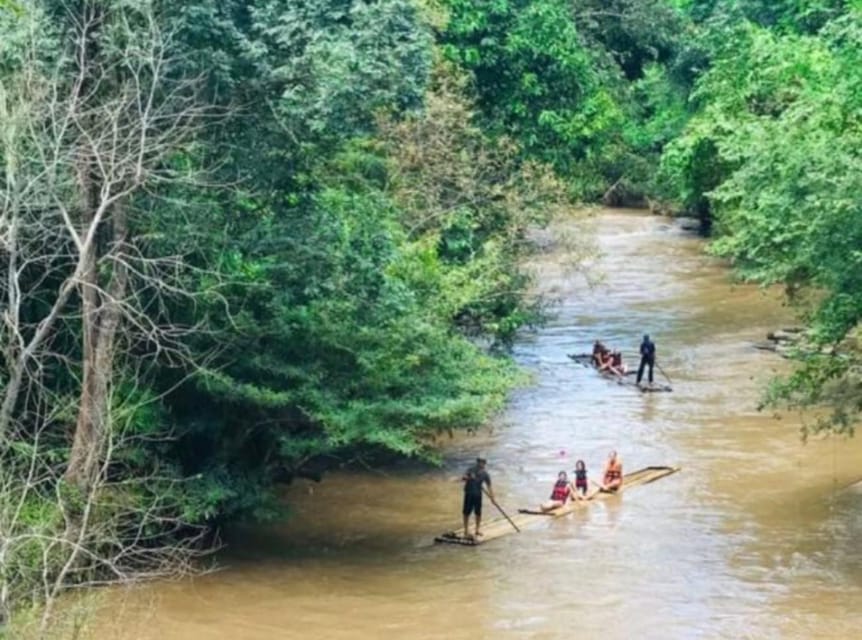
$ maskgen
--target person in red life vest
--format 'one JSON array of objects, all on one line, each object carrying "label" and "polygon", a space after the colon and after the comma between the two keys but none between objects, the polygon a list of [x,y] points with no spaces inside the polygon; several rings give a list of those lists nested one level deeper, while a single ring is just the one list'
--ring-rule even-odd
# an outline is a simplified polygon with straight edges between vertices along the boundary
[{"label": "person in red life vest", "polygon": [[603,476],[602,491],[615,492],[619,490],[623,482],[623,471],[622,462],[616,451],[612,451],[609,456],[604,469]]},{"label": "person in red life vest", "polygon": [[559,471],[558,478],[554,486],[549,501],[542,503],[541,508],[542,511],[548,511],[562,506],[566,504],[571,494],[571,486],[565,471]]}]

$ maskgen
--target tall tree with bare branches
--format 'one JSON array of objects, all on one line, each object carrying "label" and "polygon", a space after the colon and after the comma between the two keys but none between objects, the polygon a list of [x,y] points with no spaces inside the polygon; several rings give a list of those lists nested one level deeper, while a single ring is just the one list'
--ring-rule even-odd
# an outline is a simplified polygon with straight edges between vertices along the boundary
[{"label": "tall tree with bare branches", "polygon": [[[169,301],[194,297],[180,282],[188,270],[182,255],[165,255],[153,250],[151,213],[168,191],[194,182],[183,162],[212,111],[199,99],[199,79],[188,73],[156,4],[81,0],[73,2],[20,2],[20,11],[1,15],[10,36],[0,47],[0,162],[0,254],[3,362],[0,410],[0,614],[8,613],[13,599],[41,593],[46,625],[54,599],[68,584],[130,579],[186,567],[196,539],[172,502],[170,475],[154,468],[129,478],[124,472],[123,450],[140,437],[130,425],[159,400],[143,386],[148,363],[190,363],[183,338],[194,329],[170,321]],[[28,581],[20,557],[42,557],[29,568],[40,579]],[[35,508],[55,514],[37,523],[26,516]]]}]

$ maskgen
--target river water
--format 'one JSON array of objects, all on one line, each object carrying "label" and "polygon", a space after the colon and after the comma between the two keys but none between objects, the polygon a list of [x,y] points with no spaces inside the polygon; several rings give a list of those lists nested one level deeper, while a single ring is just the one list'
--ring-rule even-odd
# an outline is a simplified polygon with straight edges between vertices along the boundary
[{"label": "river water", "polygon": [[[449,443],[443,469],[396,468],[383,472],[346,472],[329,475],[321,485],[298,483],[288,491],[295,515],[286,525],[230,534],[222,571],[194,580],[135,589],[104,618],[98,636],[186,640],[335,639],[600,638],[853,638],[862,635],[862,493],[844,489],[862,475],[862,439],[799,441],[800,417],[756,412],[762,385],[787,365],[776,355],[751,348],[768,330],[787,325],[791,317],[778,298],[748,285],[733,285],[726,267],[704,255],[704,242],[661,218],[625,211],[598,211],[593,222],[602,254],[593,268],[606,276],[593,289],[564,269],[554,252],[538,260],[542,288],[559,299],[558,316],[548,327],[519,341],[515,357],[534,376],[531,384],[516,392],[493,428]],[[461,492],[457,477],[477,453],[486,455],[499,502],[513,511],[546,498],[558,469],[572,470],[576,458],[585,458],[594,478],[610,448],[618,449],[628,472],[647,465],[681,464],[681,472],[544,525],[472,548],[432,544],[434,535],[459,525]],[[633,355],[644,331],[657,342],[659,363],[674,383],[674,393],[641,394],[603,379],[567,359],[566,353],[587,351],[597,336]]]}]

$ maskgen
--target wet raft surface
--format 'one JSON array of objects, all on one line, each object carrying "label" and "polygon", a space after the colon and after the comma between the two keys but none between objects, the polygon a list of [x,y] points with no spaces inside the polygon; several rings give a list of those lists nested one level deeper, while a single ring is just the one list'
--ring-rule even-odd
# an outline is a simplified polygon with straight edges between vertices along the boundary
[{"label": "wet raft surface", "polygon": [[643,393],[670,392],[674,389],[668,384],[652,384],[648,386],[639,386],[633,378],[636,374],[636,371],[628,371],[626,376],[621,377],[606,371],[600,371],[592,364],[592,356],[589,354],[569,354],[568,357],[577,363],[587,368],[593,369],[603,377],[622,386],[630,387]]},{"label": "wet raft surface", "polygon": [[[617,493],[598,493],[588,500],[580,500],[572,501],[561,507],[547,512],[541,512],[530,509],[523,509],[514,514],[509,514],[512,521],[519,529],[523,530],[547,521],[548,517],[561,517],[588,506],[594,501],[608,499],[636,486],[648,484],[679,471],[681,467],[659,466],[650,466],[625,475],[622,487]],[[482,529],[483,535],[478,539],[465,535],[463,528],[437,536],[434,542],[472,546],[476,546],[497,538],[517,532],[511,523],[503,517],[485,520]],[[487,514],[489,509],[495,509],[492,503],[484,506],[484,510]]]}]

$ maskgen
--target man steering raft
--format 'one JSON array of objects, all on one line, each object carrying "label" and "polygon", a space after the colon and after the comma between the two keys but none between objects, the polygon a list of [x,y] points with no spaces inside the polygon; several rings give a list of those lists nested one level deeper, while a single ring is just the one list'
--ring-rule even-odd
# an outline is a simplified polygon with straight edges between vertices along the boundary
[{"label": "man steering raft", "polygon": [[603,471],[603,478],[601,490],[607,492],[616,492],[621,488],[623,481],[623,469],[621,460],[614,449],[609,455]]},{"label": "man steering raft", "polygon": [[639,366],[636,380],[636,384],[640,386],[643,376],[644,370],[648,365],[648,380],[651,386],[653,383],[653,369],[655,364],[656,348],[655,344],[650,339],[650,335],[644,335],[640,348],[641,361]]},{"label": "man steering raft", "polygon": [[481,524],[482,506],[483,486],[487,485],[489,498],[493,501],[494,497],[490,477],[486,469],[486,460],[480,457],[476,459],[476,464],[467,469],[462,478],[464,482],[463,521],[464,536],[469,537],[468,528],[470,514],[475,513],[475,537],[481,536]]}]

